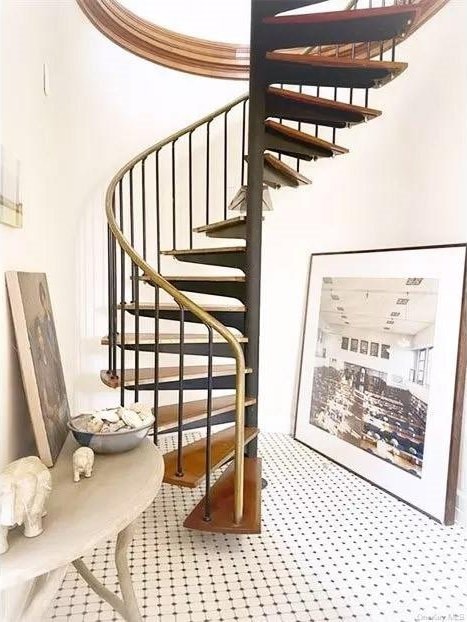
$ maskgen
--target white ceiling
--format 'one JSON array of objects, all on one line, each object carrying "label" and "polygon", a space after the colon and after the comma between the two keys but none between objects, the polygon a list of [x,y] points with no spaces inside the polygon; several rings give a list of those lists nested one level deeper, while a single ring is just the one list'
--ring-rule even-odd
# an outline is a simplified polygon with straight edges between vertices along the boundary
[{"label": "white ceiling", "polygon": [[[323,284],[321,295],[320,315],[326,324],[343,327],[349,326],[412,336],[434,323],[436,314],[438,281],[434,279],[423,279],[419,285],[407,285],[407,279],[383,278],[337,278],[329,277],[333,282]],[[408,299],[408,304],[397,304],[398,299]],[[390,315],[397,312],[398,316]]]}]

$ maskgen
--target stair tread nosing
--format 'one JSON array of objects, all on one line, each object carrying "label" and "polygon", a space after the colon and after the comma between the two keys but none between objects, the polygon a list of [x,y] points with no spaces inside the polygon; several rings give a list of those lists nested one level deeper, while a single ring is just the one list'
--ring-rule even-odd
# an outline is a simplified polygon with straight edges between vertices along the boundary
[{"label": "stair tread nosing", "polygon": [[407,67],[408,63],[343,57],[329,56],[291,52],[266,52],[266,78],[269,83],[284,82],[289,84],[296,83],[307,85],[317,85],[339,87],[370,88],[383,85],[401,74]]},{"label": "stair tread nosing", "polygon": [[[267,95],[272,101],[276,100],[281,102],[285,105],[291,101],[293,105],[306,110],[316,110],[321,112],[321,114],[338,113],[348,114],[360,117],[363,120],[369,120],[382,115],[381,111],[348,103],[332,100],[315,96],[308,94],[275,87],[269,87],[267,91]],[[304,117],[302,122],[308,122]],[[294,115],[295,120],[299,115]]]},{"label": "stair tread nosing", "polygon": [[[181,378],[179,366],[170,366],[166,367],[160,366],[158,372],[158,378],[160,383],[169,382],[178,382]],[[185,365],[183,376],[184,380],[193,380],[207,377],[208,373],[208,365]],[[120,370],[116,370],[116,375],[113,377],[109,371],[101,370],[101,379],[103,383],[112,388],[117,388],[121,386],[121,379]],[[236,374],[236,365],[213,365],[213,377],[232,376]],[[138,371],[139,381],[142,382],[155,380],[155,368],[140,367]],[[133,386],[136,378],[136,369],[128,368],[124,372],[125,381],[125,385]],[[245,373],[248,374],[252,372],[251,368],[246,368]]]},{"label": "stair tread nosing", "polygon": [[[163,456],[165,465],[164,482],[184,487],[195,488],[205,477],[206,437],[183,446],[182,460],[183,476],[177,476],[177,450],[168,453]],[[211,471],[216,470],[235,455],[235,425],[211,435]],[[244,428],[245,445],[256,437],[260,431],[256,428],[248,428]]]},{"label": "stair tread nosing", "polygon": [[[237,312],[244,313],[246,309],[244,305],[239,304],[235,305],[227,305],[212,303],[197,302],[196,304],[206,311],[209,312]],[[118,309],[124,309],[128,311],[136,311],[137,307],[141,311],[154,311],[157,309],[155,303],[148,303],[142,302],[137,305],[134,303],[117,304]],[[180,308],[177,303],[160,303],[157,307],[160,311],[178,311]]]},{"label": "stair tread nosing", "polygon": [[[183,423],[186,424],[205,419],[207,415],[208,408],[207,399],[184,402],[183,407]],[[178,403],[161,406],[158,409],[157,425],[158,431],[170,430],[177,426],[178,422]],[[212,408],[211,415],[214,416],[235,410],[236,398],[235,394],[231,395],[212,397]],[[245,406],[250,406],[256,403],[256,398],[245,397]]]},{"label": "stair tread nosing", "polygon": [[[210,342],[207,333],[184,333],[184,344],[206,344]],[[180,333],[168,333],[160,332],[158,335],[158,343],[162,345],[173,344],[180,344]],[[135,345],[137,340],[135,333],[126,333],[123,340],[119,333],[116,337],[116,345]],[[155,333],[139,333],[139,337],[138,341],[140,345],[149,344],[153,344],[157,341]],[[227,343],[227,340],[217,333],[213,333],[213,343]],[[248,341],[247,337],[235,333],[234,335],[239,342],[244,343]],[[109,339],[107,335],[101,341],[101,345],[109,345]]]},{"label": "stair tread nosing", "polygon": [[233,522],[234,498],[234,464],[229,465],[210,490],[211,509],[211,521],[204,521],[204,497],[196,506],[185,520],[183,525],[187,528],[210,532],[246,534],[261,533],[261,490],[262,486],[261,475],[261,458],[245,458],[244,465],[244,510],[242,519],[238,525]]},{"label": "stair tread nosing", "polygon": [[327,45],[389,40],[402,36],[407,32],[419,13],[419,9],[413,5],[394,5],[392,6],[297,14],[265,17],[262,21],[263,40],[270,49],[306,47],[312,45]]},{"label": "stair tread nosing", "polygon": [[277,158],[273,154],[266,153],[264,156],[265,165],[270,167],[277,171],[278,173],[287,177],[297,186],[301,184],[309,185],[312,184],[312,181]]},{"label": "stair tread nosing", "polygon": [[219,221],[205,225],[194,228],[193,231],[199,233],[203,233],[232,226],[232,225],[241,224],[246,221],[246,216],[242,215],[236,217]]},{"label": "stair tread nosing", "polygon": [[285,125],[271,120],[266,120],[265,125],[267,130],[273,133],[287,138],[299,144],[327,152],[334,155],[344,154],[348,153],[348,149],[344,147],[329,142],[291,127]]},{"label": "stair tread nosing", "polygon": [[199,254],[208,254],[238,252],[246,252],[246,246],[236,246],[234,247],[219,247],[186,249],[161,251],[161,255],[172,256],[182,255]]}]

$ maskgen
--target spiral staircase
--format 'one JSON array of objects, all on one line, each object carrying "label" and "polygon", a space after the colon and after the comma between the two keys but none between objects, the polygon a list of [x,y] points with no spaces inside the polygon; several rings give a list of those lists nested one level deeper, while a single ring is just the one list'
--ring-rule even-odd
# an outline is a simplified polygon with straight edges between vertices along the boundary
[{"label": "spiral staircase", "polygon": [[[342,11],[283,13],[298,8],[327,3],[323,0],[253,0],[250,54],[234,58],[228,50],[213,60],[200,59],[208,45],[177,68],[207,75],[244,78],[241,68],[250,63],[249,93],[137,155],[115,175],[106,193],[106,211],[108,223],[108,335],[101,341],[108,349],[107,368],[100,373],[104,384],[120,391],[121,401],[152,401],[155,417],[154,442],[161,433],[176,432],[177,449],[165,455],[165,483],[190,489],[204,483],[204,496],[184,521],[186,527],[203,531],[230,533],[259,533],[261,526],[261,459],[256,455],[261,257],[261,234],[265,188],[298,187],[312,183],[301,169],[306,162],[345,155],[349,150],[337,143],[337,133],[380,116],[381,112],[369,107],[370,91],[390,83],[408,68],[404,62],[396,61],[396,46],[446,2],[441,0],[352,2]],[[175,62],[159,51],[157,36],[135,35],[136,18],[125,32],[125,11],[119,6],[118,34],[111,27],[111,2],[79,0],[82,9],[103,32],[122,46],[149,59],[173,67]],[[246,213],[231,212],[232,200],[241,187],[246,193]],[[185,444],[183,432],[194,427],[206,431],[202,439]],[[212,426],[231,423],[216,433]],[[213,484],[213,473],[226,466]],[[94,10],[105,5],[105,14]]]}]

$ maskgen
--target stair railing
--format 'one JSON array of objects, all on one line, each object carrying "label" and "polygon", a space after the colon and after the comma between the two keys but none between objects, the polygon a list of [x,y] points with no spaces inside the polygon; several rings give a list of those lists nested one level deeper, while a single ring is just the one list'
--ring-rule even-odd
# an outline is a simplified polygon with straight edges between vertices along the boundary
[{"label": "stair railing", "polygon": [[[168,137],[142,152],[122,167],[111,181],[106,194],[106,212],[108,227],[108,364],[107,379],[116,386],[120,385],[120,401],[124,406],[127,389],[133,390],[135,402],[139,400],[141,381],[153,381],[154,440],[157,444],[160,378],[159,373],[161,292],[177,304],[179,325],[178,373],[174,373],[174,387],[178,389],[177,476],[183,476],[182,432],[184,420],[183,395],[186,384],[184,376],[185,338],[185,322],[195,319],[206,327],[208,364],[207,369],[206,481],[205,520],[210,520],[211,427],[213,379],[213,334],[219,334],[230,346],[235,363],[235,430],[234,521],[237,525],[243,517],[245,397],[245,359],[243,349],[235,334],[193,300],[180,291],[161,274],[161,252],[164,246],[175,250],[184,244],[194,249],[193,226],[209,224],[218,213],[218,220],[225,219],[230,196],[245,180],[245,156],[247,112],[247,96],[243,95],[211,114]],[[145,315],[154,319],[154,334],[149,346],[140,332],[141,320]],[[140,281],[145,281],[154,287],[154,305],[141,302]],[[213,157],[212,132],[219,132],[224,142],[222,159]],[[141,368],[141,353],[154,348],[154,371]],[[134,315],[134,335],[127,334],[128,310]],[[134,371],[129,376],[127,354],[131,349],[134,353]],[[126,302],[131,293],[131,303]]]}]

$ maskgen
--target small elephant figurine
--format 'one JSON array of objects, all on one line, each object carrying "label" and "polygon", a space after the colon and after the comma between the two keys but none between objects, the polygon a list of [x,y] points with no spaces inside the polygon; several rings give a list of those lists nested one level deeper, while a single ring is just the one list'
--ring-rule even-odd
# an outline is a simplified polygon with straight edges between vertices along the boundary
[{"label": "small elephant figurine", "polygon": [[8,529],[16,525],[24,525],[24,536],[29,537],[34,537],[39,535],[43,532],[42,519],[46,514],[45,505],[52,489],[52,480],[51,473],[37,456],[29,456],[15,461],[6,466],[0,474],[0,555],[8,551]]},{"label": "small elephant figurine", "polygon": [[82,474],[87,478],[91,477],[94,461],[94,453],[92,449],[88,447],[79,447],[73,454],[73,478],[74,482],[79,482]]}]

